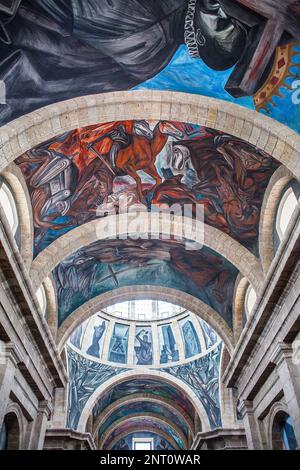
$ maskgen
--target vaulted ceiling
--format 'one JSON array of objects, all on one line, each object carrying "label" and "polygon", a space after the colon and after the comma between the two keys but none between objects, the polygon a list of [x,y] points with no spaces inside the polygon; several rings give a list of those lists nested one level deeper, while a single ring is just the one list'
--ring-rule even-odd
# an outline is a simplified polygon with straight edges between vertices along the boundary
[{"label": "vaulted ceiling", "polygon": [[[180,306],[186,305],[215,328],[229,352],[234,345],[237,308],[241,325],[246,321],[243,305],[245,290],[249,284],[258,295],[268,266],[262,254],[262,246],[267,246],[268,258],[272,259],[271,240],[274,236],[274,220],[263,219],[262,214],[275,213],[277,202],[271,212],[268,201],[273,183],[282,172],[281,189],[294,177],[299,177],[298,150],[300,126],[299,86],[300,52],[299,11],[289,1],[207,0],[75,0],[71,3],[52,0],[12,0],[10,9],[0,0],[0,18],[7,36],[2,52],[0,94],[1,175],[15,191],[22,226],[16,236],[34,292],[44,285],[48,302],[47,319],[61,350],[83,321],[116,301],[145,297],[157,300],[166,296]],[[212,353],[204,350],[179,369],[179,364],[164,372],[173,380],[172,384],[157,377],[129,378],[103,392],[90,404],[90,394],[103,385],[99,377],[105,376],[108,381],[129,371],[111,361],[98,362],[70,343],[67,350],[70,378],[69,421],[80,426],[83,408],[89,405],[100,447],[109,449],[130,447],[133,436],[154,436],[157,447],[177,449],[186,447],[193,433],[199,430],[194,402],[174,385],[177,375],[198,398],[209,427],[220,426],[219,379],[221,344]],[[142,223],[151,210],[164,211],[174,205],[191,219],[198,215],[197,208],[203,213],[204,234],[195,250],[196,230],[180,238],[177,219],[168,233],[166,222],[154,238],[138,224],[128,229],[129,237],[118,237],[123,232],[119,225],[115,238],[111,230],[127,211],[140,215]],[[133,394],[135,399],[128,404],[122,401]],[[138,331],[131,328],[131,343]],[[198,375],[202,377],[206,388],[197,382]],[[111,325],[109,340],[115,335]]]}]

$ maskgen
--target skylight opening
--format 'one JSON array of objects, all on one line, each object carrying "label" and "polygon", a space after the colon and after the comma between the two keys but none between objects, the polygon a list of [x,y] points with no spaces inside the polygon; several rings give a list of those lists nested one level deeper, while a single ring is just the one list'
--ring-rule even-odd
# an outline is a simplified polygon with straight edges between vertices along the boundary
[{"label": "skylight opening", "polygon": [[296,196],[294,190],[290,187],[284,194],[280,203],[277,214],[276,223],[276,229],[280,240],[283,240],[287,230],[288,226],[297,207],[298,201]]},{"label": "skylight opening", "polygon": [[112,316],[129,320],[140,321],[147,321],[164,319],[169,318],[184,312],[185,310],[184,308],[165,302],[161,301],[147,300],[137,300],[133,301],[129,301],[117,304],[113,306],[106,308],[104,312]]},{"label": "skylight opening", "polygon": [[257,300],[257,295],[254,289],[250,284],[246,292],[245,301],[245,308],[248,319],[253,311],[255,304]]},{"label": "skylight opening", "polygon": [[0,203],[2,207],[13,235],[15,236],[19,223],[18,213],[14,197],[8,185],[4,181],[0,186]]}]

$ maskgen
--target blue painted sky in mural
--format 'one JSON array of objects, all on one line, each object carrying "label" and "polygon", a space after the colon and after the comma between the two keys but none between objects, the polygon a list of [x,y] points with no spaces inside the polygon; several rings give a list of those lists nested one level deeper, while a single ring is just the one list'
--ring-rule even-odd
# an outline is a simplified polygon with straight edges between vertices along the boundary
[{"label": "blue painted sky in mural", "polygon": [[[225,100],[255,110],[252,96],[236,99],[226,92],[224,88],[227,81],[232,72],[232,69],[217,72],[206,66],[204,62],[190,57],[187,50],[186,46],[181,46],[178,50],[169,64],[165,69],[153,78],[134,88],[135,89],[166,90],[198,94]],[[293,104],[292,97],[294,90],[289,90],[283,87],[280,90],[284,97],[275,97],[273,99],[275,106],[269,105],[269,112],[261,111],[266,115],[275,119],[287,125],[300,133],[300,104]],[[300,45],[293,48],[298,54],[293,59],[294,66],[289,70],[296,76],[286,78],[286,84],[290,86],[294,80],[300,79]]]}]

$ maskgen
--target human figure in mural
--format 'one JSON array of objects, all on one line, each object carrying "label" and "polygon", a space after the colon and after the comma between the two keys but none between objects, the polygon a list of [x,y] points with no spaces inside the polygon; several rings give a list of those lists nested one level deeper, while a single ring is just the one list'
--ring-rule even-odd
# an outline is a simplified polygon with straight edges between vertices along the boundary
[{"label": "human figure in mural", "polygon": [[96,276],[97,267],[94,258],[85,253],[83,249],[60,263],[55,272],[55,278],[57,286],[57,295],[61,307],[67,311],[70,307],[74,296],[80,293],[83,299],[87,299],[93,287]]},{"label": "human figure in mural", "polygon": [[160,361],[161,364],[165,364],[169,362],[170,352],[167,346],[168,345],[163,345],[162,348],[161,352]]},{"label": "human figure in mural", "polygon": [[129,446],[123,438],[119,443],[117,450],[125,451],[129,451],[130,450]]},{"label": "human figure in mural", "polygon": [[125,364],[127,361],[127,355],[128,333],[128,328],[123,327],[125,328],[124,329],[122,336],[119,331],[119,333],[114,332],[111,343],[109,356],[111,361]]},{"label": "human figure in mural", "polygon": [[74,0],[13,0],[15,7],[8,16],[0,7],[0,79],[5,80],[7,104],[1,106],[0,119],[2,123],[40,107],[70,98],[89,94],[129,89],[153,77],[167,66],[180,45],[186,44],[192,57],[201,59],[213,70],[227,70],[239,62],[239,68],[249,42],[253,42],[252,32],[259,19],[242,6],[226,0]]},{"label": "human figure in mural", "polygon": [[150,340],[149,342],[149,334],[146,330],[142,329],[136,336],[137,341],[139,342],[139,346],[135,346],[135,350],[137,358],[137,365],[147,365],[152,364],[152,344]]},{"label": "human figure in mural", "polygon": [[[170,151],[169,166],[169,179],[165,180],[153,193],[152,204],[198,203],[203,205],[204,209],[205,221],[211,225],[234,237],[249,248],[255,250],[258,233],[258,225],[263,194],[270,177],[277,168],[279,164],[253,145],[236,138],[206,129],[206,134],[194,139],[186,140],[173,143]],[[191,188],[182,183],[182,176],[186,174],[186,167],[194,174],[194,183]]]},{"label": "human figure in mural", "polygon": [[168,445],[165,441],[161,439],[158,444],[156,450],[160,451],[167,450],[168,450]]},{"label": "human figure in mural", "polygon": [[104,320],[103,320],[101,324],[94,327],[94,332],[91,346],[88,348],[87,353],[88,354],[97,358],[101,357],[100,356],[100,342],[102,338],[106,328],[106,324]]},{"label": "human figure in mural", "polygon": [[197,337],[196,334],[194,327],[190,321],[187,321],[182,328],[184,337],[185,347],[185,352],[186,358],[189,358],[200,353],[201,351],[200,345]]}]

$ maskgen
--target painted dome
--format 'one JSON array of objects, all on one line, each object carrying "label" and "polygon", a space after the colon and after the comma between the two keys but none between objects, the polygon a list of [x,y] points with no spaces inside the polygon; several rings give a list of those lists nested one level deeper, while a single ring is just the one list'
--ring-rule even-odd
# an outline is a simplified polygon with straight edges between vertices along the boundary
[{"label": "painted dome", "polygon": [[193,358],[204,355],[221,340],[211,327],[198,316],[180,307],[170,303],[148,300],[139,300],[120,303],[99,312],[91,317],[83,323],[74,331],[69,340],[69,346],[90,359],[104,363],[121,364],[130,367],[140,366],[163,367],[168,364],[190,361]]}]

